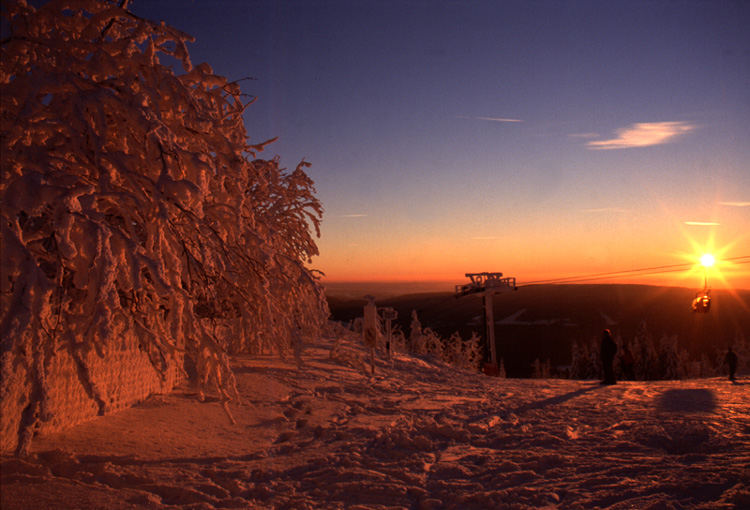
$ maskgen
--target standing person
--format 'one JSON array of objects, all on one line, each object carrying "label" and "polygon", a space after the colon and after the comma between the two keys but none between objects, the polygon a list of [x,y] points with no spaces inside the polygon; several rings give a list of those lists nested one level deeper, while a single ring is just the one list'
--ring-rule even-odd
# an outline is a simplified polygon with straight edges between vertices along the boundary
[{"label": "standing person", "polygon": [[729,346],[728,351],[725,357],[725,362],[728,366],[729,370],[729,380],[734,381],[736,380],[735,375],[738,363],[738,358],[735,352],[733,351],[731,346]]},{"label": "standing person", "polygon": [[377,338],[378,324],[377,309],[375,303],[375,299],[371,294],[364,297],[368,300],[364,307],[363,330],[364,342],[369,351],[371,370],[371,374],[374,375],[375,370],[374,357]]},{"label": "standing person", "polygon": [[617,347],[613,339],[609,329],[604,329],[602,336],[600,353],[604,374],[604,378],[601,384],[615,384],[616,382],[614,374],[613,364],[617,349]]}]

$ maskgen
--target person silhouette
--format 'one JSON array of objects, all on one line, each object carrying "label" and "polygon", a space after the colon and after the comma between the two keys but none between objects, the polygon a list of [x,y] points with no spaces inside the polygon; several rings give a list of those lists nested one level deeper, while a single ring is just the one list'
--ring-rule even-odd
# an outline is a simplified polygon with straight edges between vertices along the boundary
[{"label": "person silhouette", "polygon": [[737,368],[738,362],[738,358],[735,352],[733,351],[731,346],[729,346],[727,354],[726,353],[724,362],[728,365],[729,371],[729,380],[734,382],[736,380],[735,375]]},{"label": "person silhouette", "polygon": [[604,375],[602,383],[606,385],[612,384],[616,384],[613,366],[614,359],[617,351],[617,347],[613,339],[609,329],[605,329],[602,334],[600,354]]}]

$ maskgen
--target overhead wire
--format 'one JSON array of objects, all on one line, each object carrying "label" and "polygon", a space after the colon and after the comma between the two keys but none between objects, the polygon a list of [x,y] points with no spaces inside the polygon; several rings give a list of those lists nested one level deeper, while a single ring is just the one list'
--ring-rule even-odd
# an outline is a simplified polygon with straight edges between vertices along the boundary
[{"label": "overhead wire", "polygon": [[[683,263],[677,264],[655,266],[611,272],[589,274],[525,282],[517,286],[528,286],[530,285],[576,283],[601,280],[620,277],[633,277],[684,271],[697,266],[695,263]],[[721,262],[730,262],[734,265],[737,265],[750,263],[750,254],[741,256],[722,259]]]}]

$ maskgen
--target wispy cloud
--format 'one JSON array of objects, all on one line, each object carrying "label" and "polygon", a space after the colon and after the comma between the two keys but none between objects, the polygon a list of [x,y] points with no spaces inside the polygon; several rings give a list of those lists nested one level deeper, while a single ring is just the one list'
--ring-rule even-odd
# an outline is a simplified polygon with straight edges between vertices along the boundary
[{"label": "wispy cloud", "polygon": [[636,123],[624,128],[616,130],[617,137],[607,140],[591,141],[586,144],[590,149],[597,150],[605,150],[644,147],[665,144],[694,130],[697,126],[686,122],[676,121],[666,122]]},{"label": "wispy cloud", "polygon": [[684,221],[685,226],[686,225],[693,226],[720,226],[720,223],[716,222],[698,221]]},{"label": "wispy cloud", "polygon": [[588,132],[586,133],[574,133],[569,135],[569,137],[573,138],[577,138],[586,139],[595,138],[599,137],[599,134],[594,132]]},{"label": "wispy cloud", "polygon": [[468,116],[457,116],[457,118],[466,119],[481,120],[494,122],[509,123],[519,123],[524,121],[520,119],[511,118],[499,117],[492,117],[476,116],[472,117]]},{"label": "wispy cloud", "polygon": [[732,207],[750,207],[750,201],[722,201],[718,203],[720,205]]},{"label": "wispy cloud", "polygon": [[353,214],[345,214],[340,216],[340,217],[345,218],[358,218],[367,217],[367,214],[355,213]]},{"label": "wispy cloud", "polygon": [[587,213],[593,214],[598,213],[625,213],[629,212],[627,209],[611,207],[607,207],[605,208],[594,208],[582,209],[582,212]]}]

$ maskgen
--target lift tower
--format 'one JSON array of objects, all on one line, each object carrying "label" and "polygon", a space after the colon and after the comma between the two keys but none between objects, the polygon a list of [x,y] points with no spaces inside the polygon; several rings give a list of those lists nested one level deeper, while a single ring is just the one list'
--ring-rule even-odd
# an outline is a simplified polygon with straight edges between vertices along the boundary
[{"label": "lift tower", "polygon": [[455,298],[478,293],[483,296],[484,305],[485,325],[486,329],[485,336],[485,340],[489,345],[490,361],[493,366],[497,368],[497,353],[495,341],[494,312],[493,314],[493,296],[506,290],[517,290],[515,277],[503,277],[503,274],[499,272],[492,273],[488,272],[480,273],[466,273],[465,276],[469,278],[471,282],[464,284],[456,285],[455,290]]}]

